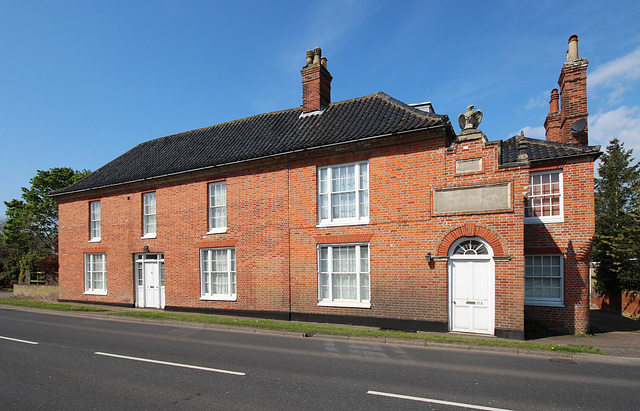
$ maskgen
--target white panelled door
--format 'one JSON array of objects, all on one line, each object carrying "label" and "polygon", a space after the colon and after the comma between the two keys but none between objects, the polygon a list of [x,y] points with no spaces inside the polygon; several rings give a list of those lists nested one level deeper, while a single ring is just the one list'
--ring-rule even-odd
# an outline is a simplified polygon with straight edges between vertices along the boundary
[{"label": "white panelled door", "polygon": [[450,331],[465,332],[488,334],[494,334],[494,264],[489,246],[479,239],[462,239],[453,244],[449,259],[449,269]]},{"label": "white panelled door", "polygon": [[164,284],[164,258],[163,254],[136,254],[136,306],[148,308],[164,308],[165,295]]},{"label": "white panelled door", "polygon": [[143,262],[143,271],[146,307],[155,308],[160,308],[160,292],[159,275],[158,264],[155,262]]}]

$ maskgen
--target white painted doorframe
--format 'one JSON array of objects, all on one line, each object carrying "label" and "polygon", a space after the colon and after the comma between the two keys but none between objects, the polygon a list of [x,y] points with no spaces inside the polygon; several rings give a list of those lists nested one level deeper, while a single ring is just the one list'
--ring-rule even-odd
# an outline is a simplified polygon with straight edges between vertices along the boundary
[{"label": "white painted doorframe", "polygon": [[135,272],[136,294],[136,306],[144,308],[164,308],[165,302],[164,271],[164,255],[161,253],[150,253],[146,254],[135,254]]},{"label": "white painted doorframe", "polygon": [[448,295],[449,331],[464,332],[493,335],[495,331],[495,266],[492,249],[486,241],[478,237],[464,237],[453,243],[449,251],[448,274]]}]

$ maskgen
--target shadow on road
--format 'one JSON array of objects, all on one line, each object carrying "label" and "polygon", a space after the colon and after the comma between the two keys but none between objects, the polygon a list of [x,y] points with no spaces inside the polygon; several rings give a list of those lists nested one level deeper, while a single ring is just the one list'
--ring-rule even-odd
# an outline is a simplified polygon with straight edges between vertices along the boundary
[{"label": "shadow on road", "polygon": [[595,334],[600,333],[604,333],[618,331],[640,331],[640,320],[631,319],[613,311],[600,309],[598,310],[591,310],[591,332]]}]

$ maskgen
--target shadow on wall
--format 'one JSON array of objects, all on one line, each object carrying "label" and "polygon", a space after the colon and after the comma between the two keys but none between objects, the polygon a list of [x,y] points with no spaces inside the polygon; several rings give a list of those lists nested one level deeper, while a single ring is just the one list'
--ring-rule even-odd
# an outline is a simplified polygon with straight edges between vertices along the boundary
[{"label": "shadow on wall", "polygon": [[625,291],[618,295],[609,296],[592,290],[591,297],[591,307],[595,309],[600,309],[635,318],[640,317],[640,291]]}]

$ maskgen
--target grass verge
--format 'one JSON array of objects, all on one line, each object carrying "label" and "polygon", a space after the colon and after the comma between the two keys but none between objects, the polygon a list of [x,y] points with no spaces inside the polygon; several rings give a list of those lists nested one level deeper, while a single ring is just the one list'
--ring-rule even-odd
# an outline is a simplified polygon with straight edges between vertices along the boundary
[{"label": "grass verge", "polygon": [[[436,334],[407,332],[388,330],[366,329],[324,325],[311,323],[283,322],[271,320],[242,319],[238,318],[163,312],[159,311],[123,311],[121,312],[109,312],[109,315],[132,317],[146,319],[211,324],[230,326],[255,328],[298,333],[308,335],[334,335],[352,337],[390,339],[416,340],[437,343],[506,348],[569,353],[584,353],[605,355],[601,350],[585,345],[550,345],[519,341],[483,338],[469,338],[454,336],[444,336]],[[109,310],[97,306],[76,304],[51,303],[38,301],[11,299],[0,299],[0,304],[24,307],[62,311],[83,311],[104,312]]]},{"label": "grass verge", "polygon": [[55,310],[60,311],[89,311],[98,312],[109,311],[105,309],[98,307],[86,305],[53,303],[38,301],[27,300],[11,299],[0,299],[0,304],[41,309]]},{"label": "grass verge", "polygon": [[309,335],[334,335],[354,337],[414,340],[439,343],[506,348],[571,353],[584,353],[605,355],[601,350],[585,345],[553,345],[509,340],[477,338],[469,338],[453,336],[445,336],[434,334],[385,330],[365,329],[292,322],[282,322],[270,320],[241,319],[229,317],[160,312],[139,311],[112,312],[110,315],[132,317],[157,320],[166,320],[243,327],[247,327],[298,333]]}]

